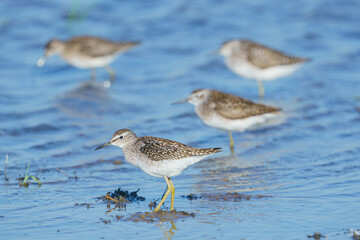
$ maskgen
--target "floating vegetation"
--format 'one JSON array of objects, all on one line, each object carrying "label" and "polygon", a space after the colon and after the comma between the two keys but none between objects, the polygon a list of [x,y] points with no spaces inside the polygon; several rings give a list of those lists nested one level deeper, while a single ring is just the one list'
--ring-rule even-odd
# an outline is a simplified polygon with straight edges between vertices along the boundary
[{"label": "floating vegetation", "polygon": [[319,239],[324,238],[327,237],[323,235],[319,232],[316,232],[312,235],[308,235],[307,238],[312,238],[316,240],[321,240]]},{"label": "floating vegetation", "polygon": [[189,200],[205,199],[211,201],[231,201],[235,202],[245,200],[258,199],[271,197],[272,196],[264,195],[253,195],[241,193],[233,192],[229,192],[227,193],[205,193],[198,195],[192,193],[188,195],[181,195],[181,197],[186,198]]},{"label": "floating vegetation", "polygon": [[159,210],[158,212],[154,212],[136,213],[128,217],[122,216],[117,215],[116,218],[118,220],[130,221],[137,222],[145,222],[149,223],[156,222],[161,222],[172,221],[186,218],[190,217],[194,218],[195,214],[194,213],[190,213],[183,211],[179,211],[175,210],[171,211],[167,211]]},{"label": "floating vegetation", "polygon": [[28,187],[29,185],[29,181],[28,183],[29,178],[30,178],[36,181],[39,185],[40,187],[42,183],[41,183],[37,177],[30,175],[28,175],[30,164],[29,162],[29,164],[24,177],[21,177],[17,179],[19,182],[19,186],[22,187],[20,186]]},{"label": "floating vegetation", "polygon": [[111,201],[117,203],[128,203],[132,202],[145,201],[145,198],[141,196],[137,196],[139,195],[137,194],[140,189],[136,190],[138,191],[130,192],[121,190],[121,188],[116,189],[113,193],[109,192],[104,196],[103,195],[103,200]]}]

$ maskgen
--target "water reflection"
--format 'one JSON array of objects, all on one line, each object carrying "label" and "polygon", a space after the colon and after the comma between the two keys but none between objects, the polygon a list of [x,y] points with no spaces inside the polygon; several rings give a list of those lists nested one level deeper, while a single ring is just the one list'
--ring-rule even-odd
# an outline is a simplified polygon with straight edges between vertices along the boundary
[{"label": "water reflection", "polygon": [[73,90],[59,97],[56,101],[56,106],[63,111],[75,117],[94,117],[98,116],[102,112],[110,110],[110,98],[107,90],[103,82],[88,81],[81,84]]},{"label": "water reflection", "polygon": [[197,175],[197,180],[195,183],[194,187],[198,192],[202,192],[221,191],[219,192],[231,191],[238,192],[261,191],[269,189],[266,178],[267,167],[263,165],[262,160],[254,161],[247,160],[234,155],[225,156],[209,159],[206,161],[201,162],[200,168],[202,169],[201,174]]},{"label": "water reflection", "polygon": [[[163,234],[163,239],[171,240],[174,235],[175,235],[175,231],[178,230],[176,227],[175,223],[171,220],[172,221],[165,222],[161,222],[158,224],[156,225],[162,230]],[[169,229],[169,224],[171,225]]]}]

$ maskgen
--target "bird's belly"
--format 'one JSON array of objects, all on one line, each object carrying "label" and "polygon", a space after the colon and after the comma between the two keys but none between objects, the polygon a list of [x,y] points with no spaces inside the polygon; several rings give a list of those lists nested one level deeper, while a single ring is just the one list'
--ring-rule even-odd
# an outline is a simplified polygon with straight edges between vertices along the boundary
[{"label": "bird's belly", "polygon": [[245,61],[236,61],[228,60],[227,59],[226,64],[232,71],[241,76],[250,79],[268,81],[283,77],[284,77],[291,74],[295,71],[300,67],[301,67],[302,63],[300,63],[289,65],[285,65],[275,66],[267,68],[262,69],[257,67],[250,63]]},{"label": "bird's belly", "polygon": [[208,156],[208,155],[204,156],[194,156],[181,159],[171,160],[166,160],[154,161],[150,160],[140,161],[135,165],[148,174],[155,177],[162,177],[164,176],[171,177],[179,175],[184,170],[188,167],[198,162],[204,158]]},{"label": "bird's belly", "polygon": [[117,56],[113,55],[109,56],[97,57],[93,58],[80,56],[68,56],[63,59],[71,65],[78,68],[85,69],[92,68],[96,68],[103,67],[108,65],[114,61],[116,57]]},{"label": "bird's belly", "polygon": [[241,131],[239,132],[245,131],[263,123],[267,122],[270,119],[275,117],[280,114],[278,113],[266,113],[268,114],[257,115],[259,116],[254,116],[243,119],[228,119],[218,115],[215,116],[210,119],[204,120],[205,121],[203,122],[209,126],[220,129],[231,131]]}]

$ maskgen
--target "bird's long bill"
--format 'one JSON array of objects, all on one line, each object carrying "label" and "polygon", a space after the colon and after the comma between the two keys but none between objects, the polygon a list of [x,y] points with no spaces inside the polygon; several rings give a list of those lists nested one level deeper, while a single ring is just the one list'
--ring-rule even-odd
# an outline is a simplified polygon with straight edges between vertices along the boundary
[{"label": "bird's long bill", "polygon": [[37,66],[40,67],[41,67],[45,64],[47,57],[48,56],[43,55],[45,56],[43,56],[40,58],[39,59],[37,62]]},{"label": "bird's long bill", "polygon": [[172,105],[184,103],[188,102],[188,99],[184,99],[184,100],[177,101],[172,103]]},{"label": "bird's long bill", "polygon": [[95,149],[95,151],[108,146],[111,145],[111,142],[107,142],[99,146]]}]

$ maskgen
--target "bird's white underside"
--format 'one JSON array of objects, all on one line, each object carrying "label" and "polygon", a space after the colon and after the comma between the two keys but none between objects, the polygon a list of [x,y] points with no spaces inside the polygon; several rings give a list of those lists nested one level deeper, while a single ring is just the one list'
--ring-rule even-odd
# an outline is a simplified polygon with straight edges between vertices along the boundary
[{"label": "bird's white underside", "polygon": [[155,161],[150,160],[143,154],[139,155],[130,153],[125,148],[124,155],[126,160],[131,164],[139,168],[149,175],[156,177],[164,177],[162,176],[172,177],[176,176],[182,173],[183,170],[192,165],[213,154],[198,156],[194,156],[181,159],[171,159],[167,160]]},{"label": "bird's white underside", "polygon": [[94,68],[98,68],[102,67],[107,66],[113,62],[116,58],[118,54],[114,54],[114,55],[99,57],[93,58],[82,56],[76,55],[72,55],[68,57],[63,57],[65,61],[74,66],[78,68],[85,69]]},{"label": "bird's white underside", "polygon": [[280,115],[280,113],[266,113],[268,114],[257,115],[259,116],[254,116],[243,119],[229,119],[225,118],[218,114],[214,115],[210,118],[206,119],[202,119],[200,115],[198,115],[203,121],[206,125],[216,128],[231,131],[239,131],[241,132],[252,128],[264,123],[273,118]]},{"label": "bird's white underside", "polygon": [[268,81],[287,76],[291,74],[301,67],[303,63],[299,63],[288,65],[283,65],[266,68],[265,69],[259,68],[247,61],[241,59],[237,59],[233,57],[227,57],[225,60],[226,65],[234,72],[239,75],[246,78],[256,80]]}]

